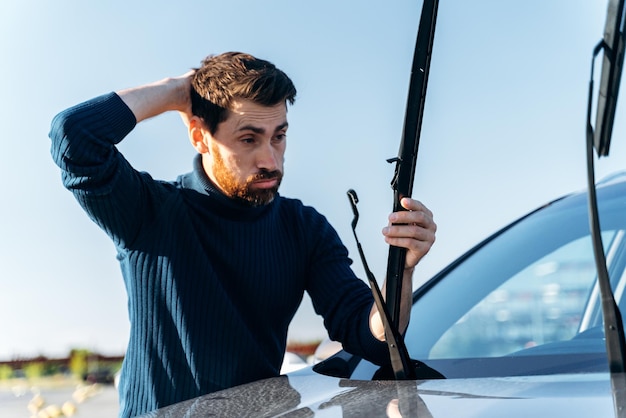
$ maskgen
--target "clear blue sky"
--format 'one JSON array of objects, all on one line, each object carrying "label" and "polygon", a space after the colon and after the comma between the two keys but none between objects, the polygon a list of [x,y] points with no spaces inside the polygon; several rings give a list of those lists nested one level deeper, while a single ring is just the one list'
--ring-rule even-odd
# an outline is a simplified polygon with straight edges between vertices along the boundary
[{"label": "clear blue sky", "polygon": [[[33,354],[62,355],[72,347],[84,347],[109,353],[123,352],[128,328],[124,288],[112,244],[88,219],[61,184],[59,171],[50,158],[48,134],[50,120],[58,111],[99,94],[184,73],[208,54],[234,50],[246,51],[274,62],[291,76],[299,90],[298,102],[289,111],[290,127],[283,195],[300,198],[328,216],[355,257],[355,270],[362,272],[349,227],[352,214],[345,193],[351,187],[359,192],[361,217],[359,233],[375,275],[381,280],[385,272],[387,249],[380,233],[391,207],[390,179],[394,168],[384,161],[396,155],[403,123],[409,72],[421,6],[420,1],[299,1],[295,0],[157,1],[4,0],[0,5],[0,73],[2,144],[0,168],[4,186],[0,215],[0,359]],[[460,1],[441,1],[414,194],[432,209],[439,227],[436,245],[416,271],[416,283],[428,278],[481,239],[521,215],[562,194],[585,187],[584,127],[591,51],[602,35],[607,2],[582,0]],[[140,125],[120,147],[136,168],[150,172],[157,178],[170,179],[190,169],[193,152],[177,114],[162,116]],[[611,156],[598,162],[597,177],[624,167],[626,144],[624,118],[616,125]],[[291,331],[292,340],[322,337],[321,321],[313,316],[307,300]],[[624,103],[617,112],[624,115]]]}]

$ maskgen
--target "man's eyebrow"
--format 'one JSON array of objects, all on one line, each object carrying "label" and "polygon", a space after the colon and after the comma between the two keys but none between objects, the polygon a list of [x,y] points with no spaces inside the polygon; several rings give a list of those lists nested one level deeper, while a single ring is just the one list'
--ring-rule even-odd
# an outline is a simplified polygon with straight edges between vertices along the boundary
[{"label": "man's eyebrow", "polygon": [[[265,133],[265,129],[252,125],[243,125],[236,130],[239,131],[244,131],[249,130],[255,133],[259,134],[263,134]],[[289,124],[287,123],[289,122],[285,122],[275,127],[275,132],[277,132],[287,128]]]}]

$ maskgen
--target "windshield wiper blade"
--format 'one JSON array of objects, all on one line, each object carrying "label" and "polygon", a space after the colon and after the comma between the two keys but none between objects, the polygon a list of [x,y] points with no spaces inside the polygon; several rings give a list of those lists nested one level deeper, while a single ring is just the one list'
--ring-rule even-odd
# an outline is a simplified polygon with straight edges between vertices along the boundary
[{"label": "windshield wiper blade", "polygon": [[[603,40],[594,48],[594,59],[601,49],[604,53],[602,62],[601,77],[598,95],[596,115],[596,125],[594,135],[594,145],[599,156],[608,156],[616,109],[624,58],[624,0],[609,0]],[[593,67],[592,69],[592,83],[593,81]]]},{"label": "windshield wiper blade", "polygon": [[[626,341],[621,313],[615,299],[609,276],[601,233],[594,171],[594,146],[599,157],[608,156],[624,56],[625,31],[624,26],[625,0],[609,0],[604,38],[593,50],[588,102],[586,136],[589,220],[603,315],[605,340],[616,416],[626,418]],[[600,86],[598,96],[595,133],[591,122],[592,117],[595,59],[602,50],[604,54]]]},{"label": "windshield wiper blade", "polygon": [[[393,201],[393,212],[406,210],[400,204],[402,198],[411,196],[413,185],[418,151],[420,134],[424,111],[427,86],[439,0],[423,0],[421,13],[410,76],[405,121],[398,156],[386,161],[396,164],[391,186],[394,192]],[[408,379],[415,378],[415,368],[417,367],[427,371],[426,375],[439,378],[443,376],[422,363],[416,361],[412,362],[407,352],[402,335],[399,331],[403,276],[407,249],[394,246],[389,246],[386,281],[386,301],[384,301],[376,281],[368,266],[356,233],[356,224],[358,220],[358,213],[356,206],[358,199],[353,189],[348,194],[355,215],[352,227],[361,259],[385,328],[385,334],[390,353],[392,365],[396,379]]]},{"label": "windshield wiper blade", "polygon": [[[400,203],[402,198],[411,196],[413,187],[425,102],[434,38],[439,0],[424,0],[418,30],[410,77],[404,126],[398,156],[386,161],[396,164],[391,186],[394,192],[393,201],[393,212],[405,210]],[[387,269],[386,295],[392,322],[398,327],[399,323],[402,288],[402,279],[405,263],[406,249],[390,245],[389,249]]]}]

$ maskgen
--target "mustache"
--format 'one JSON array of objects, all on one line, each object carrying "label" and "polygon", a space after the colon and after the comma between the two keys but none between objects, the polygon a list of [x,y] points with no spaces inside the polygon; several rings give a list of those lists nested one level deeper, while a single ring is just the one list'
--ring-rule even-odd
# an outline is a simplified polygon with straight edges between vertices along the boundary
[{"label": "mustache", "polygon": [[253,175],[248,178],[248,182],[252,182],[256,181],[274,179],[274,178],[281,179],[282,177],[282,172],[279,170],[275,170],[271,171],[263,169],[259,172],[258,173]]}]

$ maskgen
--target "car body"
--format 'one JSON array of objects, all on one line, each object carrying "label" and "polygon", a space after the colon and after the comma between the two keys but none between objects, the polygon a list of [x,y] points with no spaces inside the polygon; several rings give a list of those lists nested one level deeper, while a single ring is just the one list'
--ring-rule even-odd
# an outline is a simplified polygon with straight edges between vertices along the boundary
[{"label": "car body", "polygon": [[587,374],[582,376],[568,375],[496,378],[456,379],[416,381],[361,381],[333,378],[321,375],[314,376],[284,376],[244,385],[191,400],[145,415],[147,417],[194,417],[213,416],[236,417],[390,417],[552,417],[607,417],[613,414],[610,384],[605,374]]},{"label": "car body", "polygon": [[[457,416],[472,417],[495,416],[566,416],[571,417],[612,416],[617,405],[623,402],[623,394],[613,390],[611,378],[626,379],[609,372],[602,322],[602,317],[588,217],[588,196],[584,190],[553,201],[512,223],[477,245],[415,291],[411,320],[405,340],[411,358],[421,362],[417,380],[389,381],[390,373],[343,351],[313,366],[282,376],[221,391],[165,408],[148,415],[156,417],[221,415],[226,416],[425,416]],[[604,247],[617,305],[622,307],[626,301],[626,177],[626,172],[616,174],[598,183],[597,192]],[[446,378],[434,379],[427,373],[432,368]]]}]

